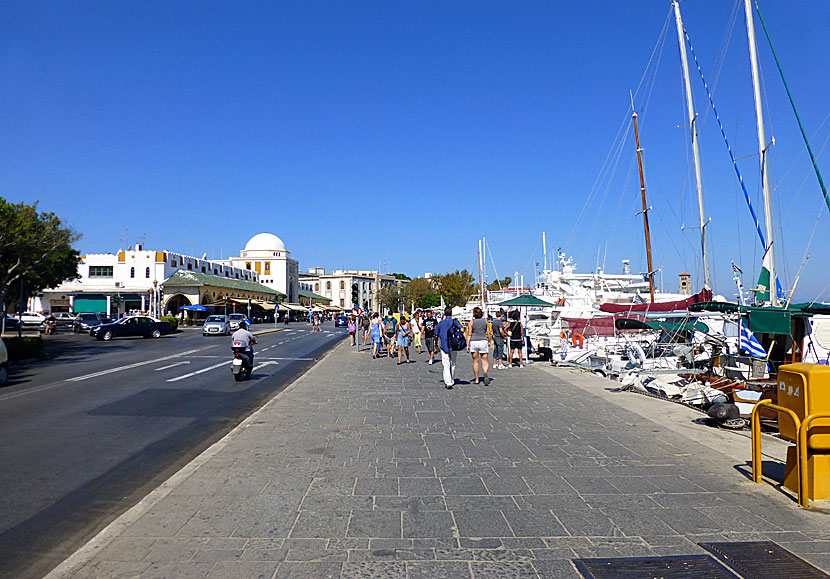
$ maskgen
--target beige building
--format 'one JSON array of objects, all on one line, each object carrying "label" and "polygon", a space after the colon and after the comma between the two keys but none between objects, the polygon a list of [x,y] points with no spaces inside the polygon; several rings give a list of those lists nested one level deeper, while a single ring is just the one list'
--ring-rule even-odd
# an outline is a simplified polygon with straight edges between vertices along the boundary
[{"label": "beige building", "polygon": [[379,311],[375,298],[376,291],[382,287],[389,285],[405,286],[407,282],[372,270],[335,270],[327,274],[323,268],[311,268],[308,273],[303,273],[301,277],[302,288],[330,299],[332,305],[347,309],[352,307],[352,285],[357,283],[358,305],[361,309],[371,311]]}]

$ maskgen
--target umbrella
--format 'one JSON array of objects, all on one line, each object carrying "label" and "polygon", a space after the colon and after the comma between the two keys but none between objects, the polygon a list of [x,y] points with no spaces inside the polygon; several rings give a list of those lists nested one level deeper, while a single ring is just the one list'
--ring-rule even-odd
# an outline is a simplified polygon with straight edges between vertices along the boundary
[{"label": "umbrella", "polygon": [[531,295],[522,295],[497,304],[493,304],[502,307],[552,307],[556,305]]}]

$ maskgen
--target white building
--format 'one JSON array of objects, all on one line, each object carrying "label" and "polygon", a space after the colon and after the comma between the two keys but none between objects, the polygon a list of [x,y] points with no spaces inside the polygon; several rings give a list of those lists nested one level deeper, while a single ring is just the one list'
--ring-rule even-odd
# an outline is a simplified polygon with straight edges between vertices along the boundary
[{"label": "white building", "polygon": [[204,259],[169,251],[144,250],[138,243],[134,248],[113,253],[83,255],[78,266],[78,278],[42,292],[31,300],[30,307],[33,311],[70,312],[97,312],[115,315],[133,310],[150,311],[152,302],[159,297],[164,281],[180,270],[197,272],[231,280],[259,282],[259,276],[253,271],[233,266],[227,262]]},{"label": "white building", "polygon": [[238,256],[231,258],[226,262],[234,267],[254,272],[257,276],[259,283],[286,295],[286,301],[290,303],[297,303],[299,298],[299,264],[297,260],[290,257],[290,253],[281,239],[270,233],[260,233],[251,238]]}]

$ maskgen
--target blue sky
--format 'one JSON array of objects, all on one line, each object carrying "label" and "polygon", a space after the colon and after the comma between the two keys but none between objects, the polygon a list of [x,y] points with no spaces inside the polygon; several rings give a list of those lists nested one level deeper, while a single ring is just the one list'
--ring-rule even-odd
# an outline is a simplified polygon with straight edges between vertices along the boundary
[{"label": "blue sky", "polygon": [[[604,263],[608,271],[620,271],[620,260],[630,258],[634,271],[646,270],[634,147],[628,124],[631,92],[646,79],[634,101],[640,115],[655,260],[667,290],[675,290],[677,273],[688,270],[702,284],[696,230],[685,229],[697,222],[676,32],[667,0],[633,2],[72,2],[7,2],[0,16],[0,194],[10,200],[33,202],[60,215],[84,236],[77,246],[83,253],[108,252],[146,236],[146,245],[216,258],[237,252],[253,234],[267,230],[281,237],[303,268],[381,268],[413,275],[476,267],[477,239],[487,235],[489,273],[504,276],[520,270],[528,283],[541,256],[541,231],[547,232],[549,254],[560,246],[585,271]],[[830,299],[828,211],[825,207],[765,39],[757,22],[769,138],[776,137],[769,168],[775,192],[776,245],[785,288],[801,273],[796,297]],[[757,150],[743,8],[731,0],[682,1],[683,17],[751,195],[761,213]],[[700,122],[703,181],[715,291],[732,296],[731,259],[744,268],[746,286],[752,286],[762,255],[734,173],[695,69],[691,77]],[[767,2],[760,4],[816,153],[830,140],[830,66],[826,36],[830,2]],[[619,130],[630,134],[609,157]],[[829,155],[819,154],[819,166],[830,175]]]}]

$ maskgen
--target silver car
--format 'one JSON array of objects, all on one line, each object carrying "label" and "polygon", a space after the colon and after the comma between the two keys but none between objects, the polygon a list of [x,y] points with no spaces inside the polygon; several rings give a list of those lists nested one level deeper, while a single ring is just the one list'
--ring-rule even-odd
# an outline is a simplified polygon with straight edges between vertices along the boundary
[{"label": "silver car", "polygon": [[248,325],[251,325],[245,314],[237,313],[233,313],[228,316],[230,325],[230,330],[234,331],[238,329],[240,325],[240,323],[244,322]]},{"label": "silver car", "polygon": [[230,323],[227,315],[210,315],[205,321],[203,328],[203,336],[212,335],[229,335],[231,331]]}]

